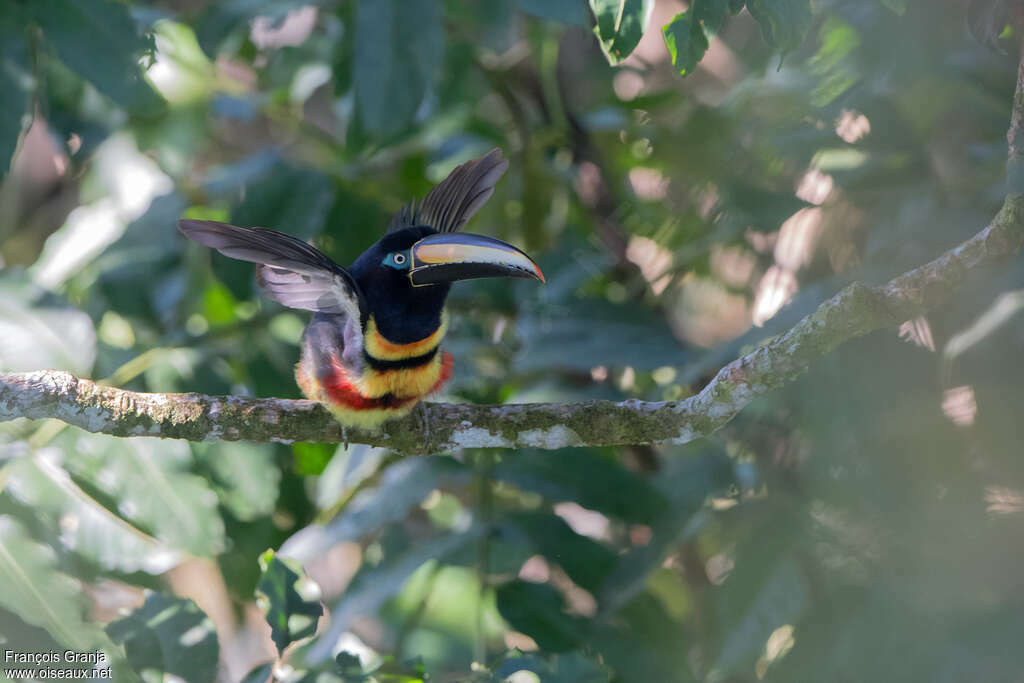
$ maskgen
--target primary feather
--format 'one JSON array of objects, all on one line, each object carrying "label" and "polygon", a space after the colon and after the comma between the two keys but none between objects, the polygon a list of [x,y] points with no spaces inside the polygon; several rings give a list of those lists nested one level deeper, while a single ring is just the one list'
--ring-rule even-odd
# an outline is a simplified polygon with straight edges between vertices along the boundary
[{"label": "primary feather", "polygon": [[348,272],[314,247],[288,234],[264,228],[244,228],[214,221],[182,220],[178,223],[180,231],[188,237],[229,257],[262,265],[257,276],[257,281],[270,298],[289,307],[323,313],[344,314],[363,322],[363,296],[358,285]]},{"label": "primary feather", "polygon": [[414,201],[405,207],[394,217],[389,228],[389,232],[415,226],[428,226],[439,232],[454,232],[460,230],[493,194],[495,185],[508,168],[509,162],[504,159],[500,149],[496,148],[481,158],[467,162],[455,168],[448,177],[432,189],[419,205]]}]

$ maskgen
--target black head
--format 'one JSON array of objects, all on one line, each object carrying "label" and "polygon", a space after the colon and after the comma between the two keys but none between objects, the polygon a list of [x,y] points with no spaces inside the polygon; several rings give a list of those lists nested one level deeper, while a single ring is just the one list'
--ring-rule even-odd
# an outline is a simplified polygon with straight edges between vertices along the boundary
[{"label": "black head", "polygon": [[467,233],[441,233],[428,226],[412,226],[390,232],[358,258],[350,270],[364,294],[369,311],[374,317],[379,331],[389,340],[398,343],[407,343],[421,339],[433,333],[440,323],[442,310],[452,282],[483,277],[526,277],[543,281],[543,276],[533,261],[519,249],[493,238]]},{"label": "black head", "polygon": [[369,313],[374,317],[378,329],[385,338],[396,343],[410,343],[430,335],[438,328],[445,301],[450,289],[450,283],[440,283],[426,287],[414,287],[409,276],[412,247],[423,238],[437,233],[431,227],[415,226],[389,233],[363,253],[348,269],[363,292]]}]

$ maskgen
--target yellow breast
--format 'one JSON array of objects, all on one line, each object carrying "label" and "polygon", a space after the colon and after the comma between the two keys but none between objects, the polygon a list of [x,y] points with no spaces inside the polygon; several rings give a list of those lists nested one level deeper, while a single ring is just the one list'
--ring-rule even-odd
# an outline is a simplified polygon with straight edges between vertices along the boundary
[{"label": "yellow breast", "polygon": [[385,363],[405,360],[433,353],[432,358],[426,363],[412,367],[376,369],[368,362],[358,384],[359,392],[368,397],[377,397],[389,394],[399,398],[424,396],[436,389],[442,377],[443,366],[441,353],[438,348],[447,330],[447,314],[443,311],[440,325],[434,333],[420,340],[405,344],[399,344],[386,339],[379,331],[373,316],[369,318],[364,335],[364,348],[370,359]]}]

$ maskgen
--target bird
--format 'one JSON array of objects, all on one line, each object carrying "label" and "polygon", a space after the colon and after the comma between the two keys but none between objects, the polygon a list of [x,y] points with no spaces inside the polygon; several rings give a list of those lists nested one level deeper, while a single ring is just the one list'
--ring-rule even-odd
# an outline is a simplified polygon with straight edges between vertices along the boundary
[{"label": "bird", "polygon": [[491,277],[530,278],[544,283],[545,277],[533,259],[513,245],[491,237],[459,231],[493,194],[495,185],[510,165],[498,148],[457,167],[418,203],[414,199],[394,216],[385,234],[346,269],[298,237],[271,229],[241,227],[215,221],[180,219],[177,228],[188,238],[234,259],[260,264],[255,278],[267,297],[286,306],[313,312],[300,341],[300,358],[295,368],[296,382],[304,395],[326,407],[342,426],[378,430],[386,421],[407,415],[424,398],[440,390],[453,374],[453,356],[439,348],[449,325],[444,303],[455,281]]}]

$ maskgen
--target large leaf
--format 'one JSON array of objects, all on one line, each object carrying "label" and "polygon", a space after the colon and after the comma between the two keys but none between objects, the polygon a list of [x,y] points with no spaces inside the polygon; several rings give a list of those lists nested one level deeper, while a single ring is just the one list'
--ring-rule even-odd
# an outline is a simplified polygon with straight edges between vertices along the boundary
[{"label": "large leaf", "polygon": [[193,444],[199,463],[210,470],[210,481],[222,504],[237,520],[248,521],[272,513],[276,504],[281,476],[280,471],[274,459],[273,448],[270,444],[255,444],[239,442],[224,442],[216,444]]},{"label": "large leaf", "polygon": [[78,583],[56,569],[56,559],[51,549],[30,539],[24,528],[10,516],[0,515],[0,586],[0,605],[14,612],[26,622],[46,629],[58,643],[81,652],[89,651],[104,641],[102,631],[84,621],[85,600]]},{"label": "large leaf", "polygon": [[615,564],[616,554],[596,541],[576,533],[559,517],[543,512],[522,511],[504,516],[502,520],[527,535],[536,551],[562,567],[574,582],[591,593],[597,593]]},{"label": "large leaf", "polygon": [[262,573],[257,589],[257,597],[266,619],[271,628],[271,636],[280,654],[291,644],[311,636],[316,632],[319,619],[324,611],[320,598],[320,589],[305,573],[298,562],[277,557],[272,550],[268,550],[258,559]]},{"label": "large leaf", "polygon": [[369,477],[377,472],[388,453],[387,449],[370,447],[366,445],[353,445],[347,448],[343,445],[336,446],[324,444],[295,444],[293,449],[298,460],[299,453],[324,453],[313,449],[320,447],[325,449],[329,460],[323,468],[317,481],[315,501],[320,509],[328,509],[338,501],[346,498]]},{"label": "large leaf", "polygon": [[524,344],[514,360],[518,372],[549,371],[556,367],[586,372],[597,366],[617,368],[629,365],[638,370],[651,370],[663,366],[682,365],[687,359],[687,352],[673,336],[665,321],[648,310],[634,306],[612,304],[606,300],[584,299],[563,307],[551,306],[535,313],[521,315],[517,323],[517,334]]},{"label": "large leaf", "polygon": [[17,500],[32,509],[41,518],[47,519],[52,529],[60,528],[60,540],[65,547],[96,562],[105,569],[114,569],[129,573],[141,570],[159,574],[179,563],[180,554],[129,524],[101,505],[79,487],[59,464],[59,452],[54,449],[45,449],[29,457],[23,457],[10,464],[7,473],[7,491]]},{"label": "large leaf", "polygon": [[50,369],[60,369],[87,376],[92,368],[96,353],[96,334],[89,315],[68,307],[59,307],[50,302],[42,303],[43,293],[15,272],[0,278],[0,340],[0,370],[10,372]]},{"label": "large leaf", "polygon": [[191,683],[211,683],[217,678],[219,649],[219,643],[213,623],[192,600],[150,592],[143,605],[126,616],[110,623],[105,629],[113,641],[123,645],[128,660],[134,670],[143,675],[146,680],[166,680],[165,676],[174,676]]},{"label": "large leaf", "polygon": [[11,2],[0,4],[0,92],[5,93],[0,106],[0,180],[7,173],[21,135],[27,129],[31,116],[29,98],[33,81],[29,65],[25,27],[20,4]]},{"label": "large leaf", "polygon": [[664,39],[674,66],[682,77],[692,72],[709,47],[708,34],[714,34],[718,32],[729,15],[738,11],[732,0],[695,0],[688,11],[676,15],[662,30]]},{"label": "large leaf", "polygon": [[189,472],[192,456],[188,444],[182,441],[139,438],[119,438],[68,431],[59,442],[64,445],[64,461],[60,464],[82,481],[89,482],[91,490],[102,492],[117,502],[117,512],[123,517],[167,544],[171,548],[206,556],[215,555],[224,546],[224,526],[217,510],[217,496],[204,479]]},{"label": "large leaf", "polygon": [[636,47],[646,29],[654,4],[653,0],[590,0],[590,5],[596,20],[594,31],[598,38],[606,58],[612,65],[616,65],[629,56]]},{"label": "large leaf", "polygon": [[685,76],[693,72],[697,64],[703,57],[709,46],[708,40],[701,25],[694,20],[693,12],[688,10],[675,16],[671,22],[663,27],[663,36],[674,66],[681,76]]},{"label": "large leaf", "polygon": [[448,557],[459,552],[479,537],[482,531],[481,527],[472,527],[464,532],[440,536],[423,541],[406,550],[389,553],[376,566],[360,569],[331,613],[329,628],[321,634],[310,653],[310,659],[315,662],[327,657],[339,637],[349,629],[354,618],[371,613],[397,594],[405,583],[418,568],[431,561],[443,562]]},{"label": "large leaf", "polygon": [[805,571],[798,556],[800,534],[779,535],[772,532],[780,524],[795,530],[803,529],[797,511],[774,506],[770,503],[753,503],[745,512],[751,523],[735,554],[735,567],[728,575],[716,601],[716,645],[708,660],[710,675],[719,679],[744,670],[750,671],[774,630],[787,625],[795,625],[810,604],[811,597]]},{"label": "large leaf", "polygon": [[678,457],[658,476],[658,488],[669,502],[668,506],[651,526],[651,538],[647,544],[633,548],[620,556],[616,565],[607,579],[598,598],[604,608],[614,611],[631,600],[644,589],[652,572],[662,565],[665,558],[686,538],[693,535],[699,525],[701,509],[709,496],[735,484],[731,461],[725,453],[707,449],[711,452]]},{"label": "large leaf", "polygon": [[[493,479],[514,484],[523,490],[537,493],[554,502],[573,501],[585,508],[596,510],[629,522],[650,523],[666,509],[667,499],[641,477],[625,468],[617,461],[586,449],[567,449],[553,452],[526,450],[516,452],[495,465],[491,473]],[[580,472],[587,472],[585,477],[580,476]]]},{"label": "large leaf", "polygon": [[334,199],[334,188],[329,176],[313,170],[298,168],[282,162],[270,167],[266,172],[246,181],[243,186],[244,198],[231,212],[232,222],[245,226],[260,226],[278,229],[305,239],[311,238],[321,230]]},{"label": "large leaf", "polygon": [[425,96],[433,90],[440,76],[443,53],[443,33],[441,8],[435,0],[359,0],[356,11],[354,79],[357,107],[363,129],[377,137],[390,137],[400,132],[411,123]]},{"label": "large leaf", "polygon": [[164,107],[163,101],[143,78],[139,62],[152,48],[152,41],[140,35],[126,5],[112,0],[34,0],[26,5],[31,16],[42,28],[46,39],[67,66],[90,82],[101,92],[130,113],[150,116],[159,113]]},{"label": "large leaf", "polygon": [[378,529],[386,523],[403,518],[410,506],[420,503],[432,491],[444,485],[467,482],[471,475],[469,469],[448,457],[430,456],[400,460],[386,470],[377,488],[361,492],[345,508],[338,517],[325,526],[309,526],[288,540],[279,550],[283,555],[307,561],[340,542],[356,540]]},{"label": "large leaf", "polygon": [[775,49],[785,53],[799,46],[803,41],[810,27],[812,18],[809,0],[747,0],[747,9],[758,23],[765,41]]},{"label": "large leaf", "polygon": [[204,52],[212,58],[216,57],[221,44],[228,35],[234,32],[248,33],[252,20],[259,16],[264,16],[276,22],[283,20],[288,12],[310,5],[321,4],[316,0],[221,0],[207,4],[194,23],[197,39]]},{"label": "large leaf", "polygon": [[515,580],[497,588],[497,605],[500,613],[513,628],[533,638],[543,650],[551,652],[565,652],[576,648],[586,641],[586,621],[565,612],[561,595],[551,586]]}]

